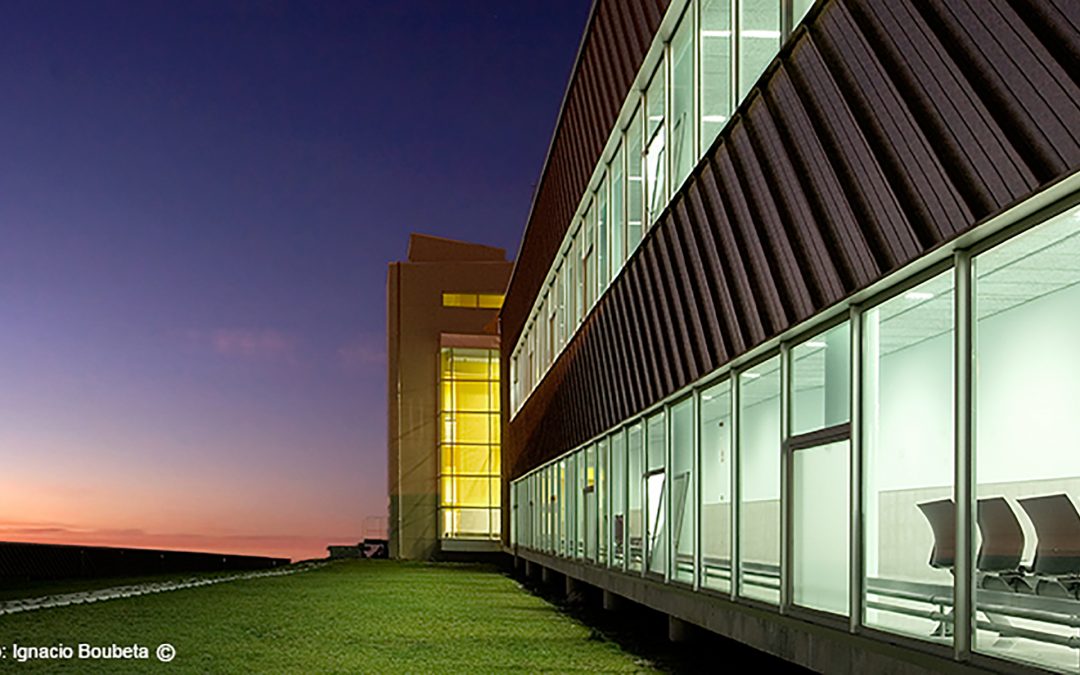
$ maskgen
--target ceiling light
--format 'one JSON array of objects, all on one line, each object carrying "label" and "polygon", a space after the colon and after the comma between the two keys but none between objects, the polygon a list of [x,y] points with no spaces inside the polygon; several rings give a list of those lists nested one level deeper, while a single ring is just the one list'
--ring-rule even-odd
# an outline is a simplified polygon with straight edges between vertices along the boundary
[{"label": "ceiling light", "polygon": [[726,38],[731,36],[731,30],[702,30],[701,33],[702,37],[711,37]]},{"label": "ceiling light", "polygon": [[721,123],[725,122],[728,118],[723,115],[705,115],[701,118],[704,122],[713,123]]},{"label": "ceiling light", "polygon": [[761,375],[757,373],[751,372],[747,372],[742,375],[742,376],[748,379],[757,379],[761,377]]},{"label": "ceiling light", "polygon": [[923,301],[931,299],[935,297],[934,293],[927,292],[913,291],[905,294],[905,299],[916,301]]},{"label": "ceiling light", "polygon": [[817,341],[811,340],[813,341],[808,341],[805,345],[810,348],[817,349],[826,348],[828,343],[821,341]]}]

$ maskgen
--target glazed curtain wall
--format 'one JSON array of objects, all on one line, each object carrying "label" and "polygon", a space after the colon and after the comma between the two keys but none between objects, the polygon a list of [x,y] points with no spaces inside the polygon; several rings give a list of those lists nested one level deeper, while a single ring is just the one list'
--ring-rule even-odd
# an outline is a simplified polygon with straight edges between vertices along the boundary
[{"label": "glazed curtain wall", "polygon": [[[907,278],[892,279],[888,288],[758,355],[713,375],[513,483],[513,516],[519,535],[512,544],[767,607],[773,606],[810,621],[899,635],[961,657],[970,652],[1065,672],[1080,671],[1080,415],[1080,193],[1051,208],[1054,215],[987,239]],[[565,506],[576,524],[577,546],[553,547],[541,517],[548,501]],[[537,489],[550,466],[566,467],[569,475],[549,493]]]},{"label": "glazed curtain wall", "polygon": [[499,406],[500,400],[498,350],[445,347],[441,350],[440,386],[440,408],[439,537],[446,539],[498,539],[501,527],[500,506],[500,484]]},{"label": "glazed curtain wall", "polygon": [[598,176],[583,196],[563,242],[546,275],[546,279],[511,356],[510,412],[515,413],[536,387],[584,319],[665,208],[673,192],[686,178],[783,43],[782,16],[791,11],[793,25],[799,22],[812,3],[785,0],[692,0],[672,3],[668,11],[678,21],[668,42],[656,36],[653,47],[660,50],[659,62],[642,75],[647,83],[641,91],[632,88],[623,107],[632,111],[616,123],[608,144],[612,148],[594,169]]},{"label": "glazed curtain wall", "polygon": [[[828,0],[814,7],[685,182],[522,407],[506,425],[504,464],[511,479],[638,413],[739,356],[871,284],[1080,167],[1080,92],[1071,67],[1080,51],[1080,5],[1056,0],[985,2],[978,0]],[[510,287],[502,316],[502,358],[509,375],[510,349],[528,314],[513,297],[525,287],[516,281]],[[520,260],[515,275],[520,280],[526,262]]]}]

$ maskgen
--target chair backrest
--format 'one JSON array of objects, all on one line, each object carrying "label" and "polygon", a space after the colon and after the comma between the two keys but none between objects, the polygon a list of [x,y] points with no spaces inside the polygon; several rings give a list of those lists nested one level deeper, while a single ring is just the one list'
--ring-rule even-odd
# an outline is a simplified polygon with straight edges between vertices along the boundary
[{"label": "chair backrest", "polygon": [[978,571],[1014,571],[1019,568],[1025,541],[1024,535],[1019,521],[1005,498],[1001,496],[977,500],[977,523],[982,537],[976,564]]},{"label": "chair backrest", "polygon": [[956,533],[955,506],[954,501],[951,498],[917,504],[927,520],[932,530],[934,538],[934,543],[929,562],[930,566],[935,568],[950,569],[954,567],[956,546],[955,537]]},{"label": "chair backrest", "polygon": [[1017,500],[1031,520],[1038,538],[1033,570],[1036,574],[1057,575],[1080,573],[1080,516],[1069,497],[1065,493]]}]

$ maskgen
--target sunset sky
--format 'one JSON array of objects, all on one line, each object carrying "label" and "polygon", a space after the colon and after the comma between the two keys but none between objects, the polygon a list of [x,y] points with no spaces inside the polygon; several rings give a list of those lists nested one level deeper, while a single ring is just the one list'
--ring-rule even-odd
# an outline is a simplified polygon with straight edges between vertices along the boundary
[{"label": "sunset sky", "polygon": [[162,547],[308,557],[323,556],[326,544],[355,542],[364,535],[365,516],[385,516],[385,273],[387,261],[403,258],[410,230],[516,249],[588,10],[589,2],[185,2],[6,2],[0,5],[0,487],[0,540]]}]

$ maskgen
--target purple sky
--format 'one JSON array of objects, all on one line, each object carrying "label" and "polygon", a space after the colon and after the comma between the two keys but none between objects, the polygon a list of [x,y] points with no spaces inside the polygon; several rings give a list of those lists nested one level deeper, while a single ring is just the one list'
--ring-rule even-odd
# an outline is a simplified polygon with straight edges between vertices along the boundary
[{"label": "purple sky", "polygon": [[588,11],[588,2],[487,2],[73,2],[9,1],[0,4],[0,459],[0,539],[251,551],[302,557],[322,555],[328,541],[357,541],[367,515],[385,515],[385,263],[404,256],[410,230],[504,246],[514,256]]}]

